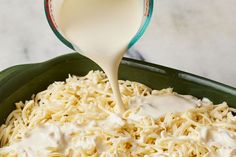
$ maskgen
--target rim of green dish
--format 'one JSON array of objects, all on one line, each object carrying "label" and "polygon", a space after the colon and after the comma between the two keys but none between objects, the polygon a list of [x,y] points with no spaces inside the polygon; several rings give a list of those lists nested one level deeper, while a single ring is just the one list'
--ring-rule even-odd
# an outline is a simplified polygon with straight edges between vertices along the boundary
[{"label": "rim of green dish", "polygon": [[[172,68],[148,62],[142,61],[124,57],[121,62],[121,64],[125,64],[138,68],[142,68],[151,71],[156,72],[156,69],[159,69],[158,73],[162,73],[159,71],[168,71],[168,73],[172,73],[174,76],[174,74],[179,78],[189,81],[206,85],[214,86],[218,89],[224,89],[222,88],[229,89],[226,91],[232,91],[228,93],[234,92],[236,96],[236,88],[210,79],[200,76],[186,72]],[[13,66],[12,66],[1,71],[0,72],[0,82],[1,80],[1,79],[15,71],[21,70],[27,68],[27,66],[34,66],[42,64],[52,63],[53,62],[57,62],[62,60],[64,61],[70,58],[79,57],[87,58],[76,52],[72,52],[74,53],[65,54],[51,59],[43,62],[34,63],[26,64],[21,64]]]},{"label": "rim of green dish", "polygon": [[[56,25],[51,15],[50,14],[51,10],[50,9],[50,1],[52,0],[44,0],[44,7],[47,20],[49,24],[49,25],[54,33],[60,41],[70,48],[74,50],[76,50],[75,49],[72,43],[71,43],[66,39],[64,37],[61,33],[57,30]],[[145,19],[139,30],[136,34],[132,39],[128,46],[128,48],[132,47],[142,36],[146,30],[151,20],[151,18],[153,14],[154,4],[154,0],[149,0],[147,1],[149,6],[148,14]]]}]

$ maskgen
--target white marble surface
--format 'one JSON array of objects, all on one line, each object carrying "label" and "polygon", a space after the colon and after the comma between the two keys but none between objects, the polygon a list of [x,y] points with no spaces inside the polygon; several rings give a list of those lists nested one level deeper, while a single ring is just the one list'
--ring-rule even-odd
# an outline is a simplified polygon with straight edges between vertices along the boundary
[{"label": "white marble surface", "polygon": [[[230,0],[160,0],[156,2],[154,17],[148,30],[143,37],[128,54],[129,57],[141,59],[158,64],[175,68],[206,77],[236,87],[236,0]],[[0,70],[18,64],[44,61],[57,56],[72,51],[62,44],[54,35],[50,29],[45,18],[43,7],[43,0],[0,0]]]}]

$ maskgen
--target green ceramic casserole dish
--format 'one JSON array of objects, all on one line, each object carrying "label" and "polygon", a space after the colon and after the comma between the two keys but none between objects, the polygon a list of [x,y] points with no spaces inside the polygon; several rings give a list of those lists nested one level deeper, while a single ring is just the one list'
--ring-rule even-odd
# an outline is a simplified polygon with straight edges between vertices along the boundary
[{"label": "green ceramic casserole dish", "polygon": [[[67,74],[83,75],[87,74],[90,70],[95,70],[100,69],[94,62],[76,53],[71,53],[73,54],[64,55],[48,61],[46,62],[34,64],[20,65],[12,67],[0,72],[0,124],[3,123],[11,111],[15,108],[14,103],[22,100],[23,101],[31,98],[32,94],[34,94],[45,89],[50,84],[56,81],[64,80],[69,75]],[[135,60],[124,58],[122,61],[119,72],[119,79],[135,81],[140,82],[154,89],[159,89],[171,87],[178,93],[192,95],[199,98],[206,97],[213,101],[215,103],[220,103],[225,100],[231,107],[236,107],[236,88],[230,87],[226,85],[197,76],[170,68]]]}]

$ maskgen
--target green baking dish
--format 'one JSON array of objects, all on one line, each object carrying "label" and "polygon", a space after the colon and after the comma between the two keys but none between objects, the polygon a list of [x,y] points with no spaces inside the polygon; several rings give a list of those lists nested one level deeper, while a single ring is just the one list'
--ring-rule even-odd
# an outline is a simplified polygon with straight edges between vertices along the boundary
[{"label": "green baking dish", "polygon": [[[87,74],[90,70],[95,70],[100,69],[95,63],[77,53],[70,53],[42,63],[22,65],[12,67],[0,72],[0,125],[4,122],[9,113],[15,108],[14,103],[22,100],[22,101],[30,99],[33,94],[43,90],[50,84],[56,81],[64,80],[69,75],[67,74],[83,75]],[[200,98],[207,97],[215,103],[220,103],[225,101],[232,107],[236,107],[236,88],[231,87],[226,85],[184,72],[161,66],[131,59],[124,58],[120,67],[119,74],[119,79],[135,81],[140,82],[154,89],[160,89],[170,87],[174,88],[174,91],[183,94],[188,94]]]}]

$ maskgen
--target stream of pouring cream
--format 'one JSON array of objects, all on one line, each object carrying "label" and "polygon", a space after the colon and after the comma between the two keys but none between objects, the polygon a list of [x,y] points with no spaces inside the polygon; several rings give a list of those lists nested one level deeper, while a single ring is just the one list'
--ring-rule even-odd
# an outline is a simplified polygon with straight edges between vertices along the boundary
[{"label": "stream of pouring cream", "polygon": [[110,82],[113,91],[114,97],[116,101],[118,112],[123,112],[124,109],[119,89],[118,80],[118,70],[120,62],[125,52],[127,51],[129,43],[138,31],[142,22],[144,6],[144,0],[64,0],[61,6],[56,19],[58,27],[65,37],[65,38],[69,40],[79,52],[96,62],[105,72]]}]

